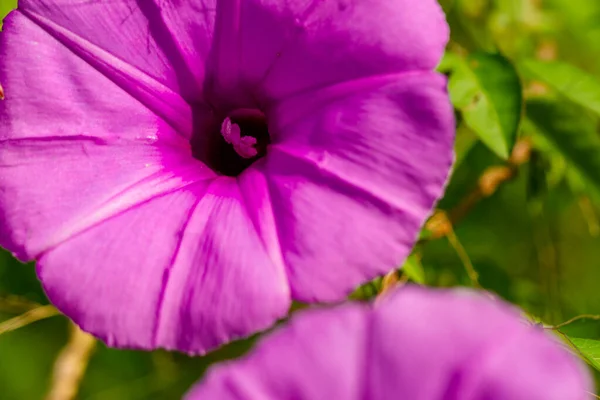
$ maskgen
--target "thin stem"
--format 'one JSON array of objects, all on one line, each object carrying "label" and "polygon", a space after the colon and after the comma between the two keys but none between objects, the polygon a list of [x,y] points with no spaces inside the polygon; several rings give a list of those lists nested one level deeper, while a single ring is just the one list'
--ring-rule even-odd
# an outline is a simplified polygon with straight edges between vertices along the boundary
[{"label": "thin stem", "polygon": [[481,288],[481,286],[478,279],[479,277],[466,251],[458,239],[453,229],[450,229],[447,234],[447,238],[452,247],[453,247],[464,266],[468,276],[471,281],[472,285],[477,288]]},{"label": "thin stem", "polygon": [[481,288],[478,278],[478,274],[475,269],[467,253],[455,233],[451,220],[446,213],[442,211],[438,211],[430,220],[430,224],[439,232],[443,232],[443,234],[448,240],[460,259],[474,287]]},{"label": "thin stem", "polygon": [[381,289],[379,295],[380,296],[388,292],[397,286],[398,286],[399,280],[398,272],[394,268],[394,270],[385,275],[382,280]]},{"label": "thin stem", "polygon": [[61,313],[54,307],[50,305],[46,305],[32,309],[18,316],[5,321],[0,324],[0,335],[20,328],[30,324],[34,322],[58,315]]},{"label": "thin stem", "polygon": [[79,390],[79,386],[87,368],[89,360],[96,345],[96,340],[90,335],[82,331],[76,326],[72,324],[70,339],[66,345],[59,354],[54,365],[52,381],[50,388],[45,400],[71,400],[75,398]]},{"label": "thin stem", "polygon": [[13,313],[23,313],[42,306],[41,304],[32,301],[26,298],[18,296],[12,295],[6,295],[4,296],[0,296],[0,312]]},{"label": "thin stem", "polygon": [[[483,199],[492,196],[502,184],[511,180],[516,177],[520,166],[528,162],[530,158],[532,145],[530,139],[524,138],[515,143],[511,156],[505,165],[497,166],[492,166],[486,169],[480,177],[477,185],[458,205],[448,212],[449,220],[453,226],[461,220]],[[430,237],[422,241],[438,239],[447,235],[448,231],[444,229],[445,225],[436,224],[435,221],[429,221],[426,227],[431,233]]]},{"label": "thin stem", "polygon": [[600,320],[600,315],[584,314],[583,315],[579,315],[557,325],[551,326],[546,328],[546,329],[557,330],[576,321],[583,319],[585,319]]},{"label": "thin stem", "polygon": [[588,226],[588,230],[591,237],[596,237],[600,235],[600,223],[597,216],[593,205],[589,197],[583,196],[578,199],[578,204],[582,214]]}]

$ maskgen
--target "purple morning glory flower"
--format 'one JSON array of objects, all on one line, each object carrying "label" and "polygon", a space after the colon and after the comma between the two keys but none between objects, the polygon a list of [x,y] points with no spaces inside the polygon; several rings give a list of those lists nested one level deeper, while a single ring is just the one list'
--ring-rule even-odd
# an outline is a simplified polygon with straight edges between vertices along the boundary
[{"label": "purple morning glory flower", "polygon": [[229,340],[264,329],[286,314],[291,301],[339,301],[357,285],[398,265],[408,253],[423,222],[442,192],[451,165],[454,123],[444,78],[434,72],[448,38],[448,26],[436,0],[357,1],[353,0],[122,0],[116,1],[20,0],[19,9],[9,15],[0,34],[0,78],[7,97],[0,104],[0,244],[22,260],[37,260],[37,272],[51,301],[83,328],[114,346],[145,348],[165,347],[199,354]]},{"label": "purple morning glory flower", "polygon": [[440,290],[408,287],[397,290],[373,305],[346,304],[336,308],[305,312],[292,318],[289,324],[261,340],[245,358],[216,366],[209,370],[207,377],[188,394],[187,400],[217,399],[222,400],[292,399],[301,400],[339,399],[352,400],[585,400],[593,390],[591,377],[580,362],[545,332],[519,318],[519,314],[506,304],[467,290]]}]

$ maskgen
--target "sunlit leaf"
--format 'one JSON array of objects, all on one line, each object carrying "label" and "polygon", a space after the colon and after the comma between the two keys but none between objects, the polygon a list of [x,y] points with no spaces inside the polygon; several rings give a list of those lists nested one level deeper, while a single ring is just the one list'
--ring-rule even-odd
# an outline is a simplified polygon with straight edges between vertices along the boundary
[{"label": "sunlit leaf", "polygon": [[600,341],[591,339],[569,338],[569,340],[581,354],[583,354],[589,362],[593,367],[600,371]]},{"label": "sunlit leaf", "polygon": [[461,123],[457,128],[456,134],[455,145],[455,161],[454,168],[458,168],[462,163],[470,152],[475,146],[478,142],[478,138],[476,134],[469,128],[465,124]]},{"label": "sunlit leaf", "polygon": [[522,114],[522,88],[520,80],[514,67],[506,58],[499,54],[475,53],[465,59],[453,58],[449,57],[445,59],[445,67],[450,68],[449,90],[454,106],[461,111],[464,121],[492,151],[502,158],[507,159],[515,142]]},{"label": "sunlit leaf", "polygon": [[2,19],[12,10],[17,7],[17,0],[0,0],[0,31],[2,27]]},{"label": "sunlit leaf", "polygon": [[403,273],[410,279],[415,282],[421,284],[425,284],[425,275],[423,267],[420,261],[417,256],[413,254],[406,261],[402,268]]},{"label": "sunlit leaf", "polygon": [[561,62],[543,62],[535,60],[529,60],[524,63],[526,69],[539,79],[572,101],[597,113],[600,115],[600,80],[586,73],[573,65]]}]

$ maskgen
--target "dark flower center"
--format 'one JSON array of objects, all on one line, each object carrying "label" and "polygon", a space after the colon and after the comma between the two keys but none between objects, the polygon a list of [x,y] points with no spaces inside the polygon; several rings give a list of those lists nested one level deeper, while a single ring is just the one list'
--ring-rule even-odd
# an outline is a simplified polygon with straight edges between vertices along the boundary
[{"label": "dark flower center", "polygon": [[208,152],[192,140],[192,150],[194,157],[201,160],[218,173],[229,176],[237,176],[258,159],[264,156],[270,141],[267,123],[265,116],[261,111],[254,109],[237,109],[221,120],[220,124],[213,127],[208,145]]}]

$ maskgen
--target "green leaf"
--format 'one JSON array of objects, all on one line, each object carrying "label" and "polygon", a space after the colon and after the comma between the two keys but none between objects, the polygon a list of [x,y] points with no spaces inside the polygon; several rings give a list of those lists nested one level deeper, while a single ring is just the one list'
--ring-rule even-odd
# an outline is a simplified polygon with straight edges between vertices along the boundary
[{"label": "green leaf", "polygon": [[419,284],[425,284],[425,275],[423,267],[420,261],[415,254],[412,254],[406,261],[402,268],[403,273],[410,279],[415,282]]},{"label": "green leaf", "polygon": [[444,67],[448,68],[449,63],[452,63],[452,71],[449,81],[449,91],[454,106],[461,111],[464,121],[493,152],[503,159],[507,159],[515,142],[522,114],[523,103],[522,86],[518,75],[512,63],[500,54],[475,53],[463,60],[456,57],[444,59]]},{"label": "green leaf", "polygon": [[559,62],[543,62],[535,60],[529,60],[524,63],[524,67],[536,77],[563,95],[570,100],[582,106],[591,110],[600,115],[600,81],[576,67],[567,63]]},{"label": "green leaf", "polygon": [[594,368],[600,371],[600,341],[590,339],[570,338],[568,339],[574,347],[585,357]]},{"label": "green leaf", "polygon": [[436,69],[438,72],[445,73],[449,73],[454,70],[457,66],[457,64],[461,62],[460,56],[450,51],[446,51],[443,56],[442,59]]},{"label": "green leaf", "polygon": [[527,103],[528,117],[539,133],[545,137],[566,160],[569,166],[573,167],[576,171],[594,190],[595,194],[600,194],[600,137],[595,130],[595,121],[578,107],[563,103],[537,100]]},{"label": "green leaf", "polygon": [[455,151],[456,157],[454,167],[455,169],[459,167],[466,158],[470,152],[475,146],[478,142],[478,138],[476,134],[469,128],[463,123],[458,125],[456,132],[455,147]]},{"label": "green leaf", "polygon": [[0,0],[0,31],[2,27],[2,21],[7,14],[11,11],[16,8],[17,4],[17,0]]}]

